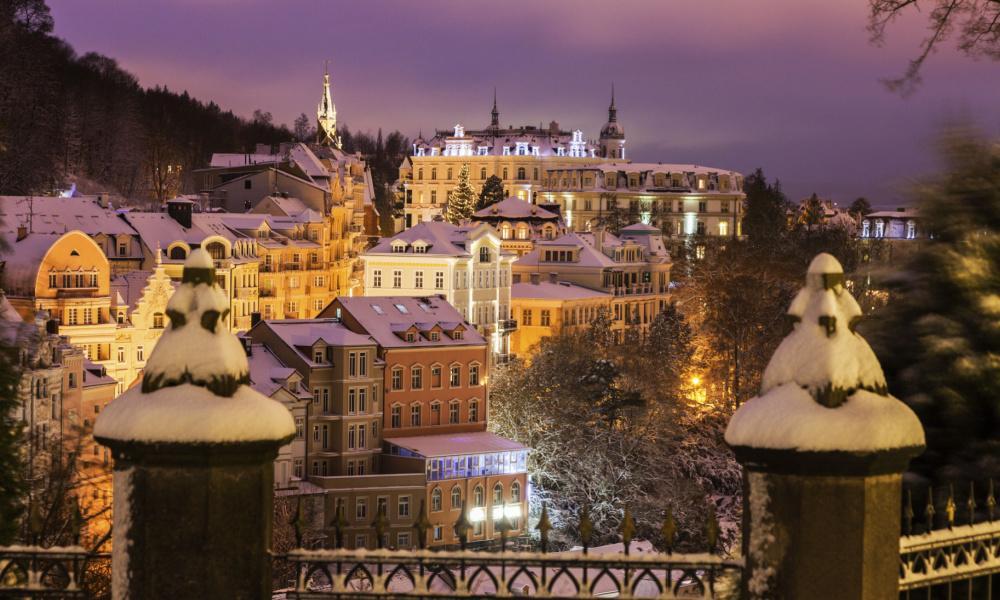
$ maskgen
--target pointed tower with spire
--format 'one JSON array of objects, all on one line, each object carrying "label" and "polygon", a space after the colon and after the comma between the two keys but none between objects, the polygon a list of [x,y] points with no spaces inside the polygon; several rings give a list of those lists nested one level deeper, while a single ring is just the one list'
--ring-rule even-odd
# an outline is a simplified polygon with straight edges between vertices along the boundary
[{"label": "pointed tower with spire", "polygon": [[322,145],[329,146],[341,147],[341,141],[336,130],[336,108],[332,100],[330,88],[330,79],[327,62],[325,68],[323,88],[323,94],[317,108],[317,142]]},{"label": "pointed tower with spire", "polygon": [[493,100],[493,104],[491,113],[491,117],[490,130],[494,135],[498,134],[500,128],[499,119],[499,113],[497,105],[497,95],[496,88],[494,88]]},{"label": "pointed tower with spire", "polygon": [[625,136],[623,127],[617,122],[617,109],[615,103],[615,96],[614,85],[612,82],[611,93],[611,99],[608,111],[608,120],[601,129],[600,140],[599,139],[601,155],[606,158],[619,159],[625,159]]}]

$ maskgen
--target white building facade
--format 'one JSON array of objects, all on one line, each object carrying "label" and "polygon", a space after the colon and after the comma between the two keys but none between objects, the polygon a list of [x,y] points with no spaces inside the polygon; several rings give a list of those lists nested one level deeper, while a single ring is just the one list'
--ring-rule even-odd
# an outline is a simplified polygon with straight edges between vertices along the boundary
[{"label": "white building facade", "polygon": [[517,256],[501,249],[501,240],[495,229],[485,223],[460,226],[438,221],[421,223],[391,238],[386,238],[363,255],[365,279],[365,296],[420,296],[441,295],[489,339],[494,353],[506,354],[506,337],[514,325],[510,322],[511,266]]}]

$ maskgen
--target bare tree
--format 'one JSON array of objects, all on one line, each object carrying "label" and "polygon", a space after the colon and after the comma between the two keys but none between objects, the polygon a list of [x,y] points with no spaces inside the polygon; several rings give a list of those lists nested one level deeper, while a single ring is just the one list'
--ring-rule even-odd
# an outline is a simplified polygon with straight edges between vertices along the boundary
[{"label": "bare tree", "polygon": [[884,42],[888,26],[899,16],[910,10],[918,10],[923,6],[931,5],[931,10],[927,13],[929,34],[921,41],[919,55],[913,59],[900,77],[883,81],[889,89],[906,95],[912,93],[921,82],[920,72],[924,63],[940,44],[955,35],[958,49],[969,56],[1000,60],[1000,0],[932,0],[922,3],[917,0],[869,0],[870,11],[868,28],[873,42],[880,45]]}]

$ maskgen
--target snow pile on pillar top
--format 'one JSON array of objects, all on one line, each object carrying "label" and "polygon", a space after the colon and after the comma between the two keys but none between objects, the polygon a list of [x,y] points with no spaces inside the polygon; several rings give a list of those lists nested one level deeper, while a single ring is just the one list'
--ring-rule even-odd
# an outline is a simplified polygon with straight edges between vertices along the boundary
[{"label": "snow pile on pillar top", "polygon": [[248,362],[242,344],[228,329],[229,306],[227,296],[216,286],[213,259],[202,249],[195,249],[185,262],[182,282],[168,302],[166,312],[171,322],[157,343],[146,364],[141,387],[134,387],[117,398],[100,414],[95,425],[94,437],[125,441],[199,443],[280,440],[294,436],[294,423],[287,409],[277,402],[250,389]]},{"label": "snow pile on pillar top", "polygon": [[760,396],[749,401],[736,412],[727,428],[726,441],[733,446],[810,451],[869,451],[920,446],[924,444],[923,429],[914,413],[904,404],[887,393],[886,381],[880,365],[869,344],[853,330],[861,315],[861,308],[845,288],[842,265],[832,256],[824,253],[814,258],[807,271],[806,285],[793,300],[788,312],[795,322],[794,330],[782,341],[764,372]]}]

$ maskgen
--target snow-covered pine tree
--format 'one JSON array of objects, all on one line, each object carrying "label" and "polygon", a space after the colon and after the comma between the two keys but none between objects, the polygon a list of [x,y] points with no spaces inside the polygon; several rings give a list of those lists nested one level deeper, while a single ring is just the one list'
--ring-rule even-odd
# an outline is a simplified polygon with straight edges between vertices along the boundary
[{"label": "snow-covered pine tree", "polygon": [[476,209],[479,210],[504,200],[504,191],[503,182],[497,175],[491,175],[485,182],[480,192],[476,206]]},{"label": "snow-covered pine tree", "polygon": [[475,192],[469,181],[469,167],[466,163],[460,171],[457,185],[452,191],[447,204],[446,213],[446,221],[457,225],[471,218],[474,212],[476,201],[476,197]]}]

